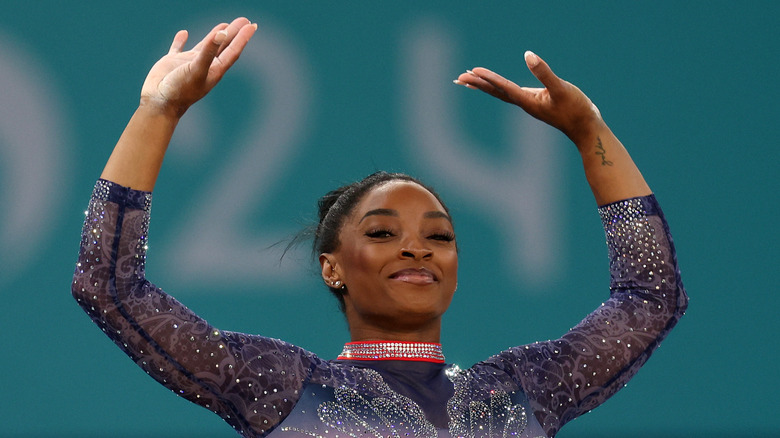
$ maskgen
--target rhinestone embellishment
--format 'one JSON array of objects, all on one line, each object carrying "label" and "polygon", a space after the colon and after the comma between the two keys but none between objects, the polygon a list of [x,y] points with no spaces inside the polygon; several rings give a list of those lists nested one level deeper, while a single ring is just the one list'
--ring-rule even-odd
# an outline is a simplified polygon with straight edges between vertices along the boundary
[{"label": "rhinestone embellishment", "polygon": [[339,360],[392,360],[423,361],[440,363],[444,363],[445,360],[440,343],[406,342],[370,341],[371,342],[352,342],[345,344],[342,352],[338,357]]}]

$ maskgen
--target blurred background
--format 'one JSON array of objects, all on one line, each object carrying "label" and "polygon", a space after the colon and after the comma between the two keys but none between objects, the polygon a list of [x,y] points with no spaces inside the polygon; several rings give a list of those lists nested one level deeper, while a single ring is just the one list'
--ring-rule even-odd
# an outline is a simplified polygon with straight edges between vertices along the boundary
[{"label": "blurred background", "polygon": [[565,426],[558,437],[778,436],[777,361],[778,255],[778,88],[779,2],[505,2],[168,2],[139,0],[132,2],[6,1],[0,19],[0,244],[2,436],[123,437],[230,437],[236,434],[216,416],[175,396],[146,376],[90,322],[71,297],[69,289],[84,212],[93,185],[121,131],[137,105],[140,86],[150,66],[165,53],[176,30],[188,28],[194,43],[214,24],[244,14],[261,27],[239,62],[214,92],[188,112],[178,128],[155,193],[147,276],[219,328],[279,337],[332,359],[348,339],[345,323],[321,281],[305,243],[279,259],[290,238],[314,220],[316,199],[327,191],[379,169],[412,173],[436,187],[453,210],[461,253],[459,291],[445,321],[443,342],[448,361],[466,367],[507,347],[558,337],[607,298],[608,272],[603,232],[574,148],[564,136],[495,99],[450,83],[464,69],[484,65],[524,85],[535,85],[521,54],[530,48],[547,60],[558,74],[585,90],[631,153],[659,198],[673,231],[685,285],[691,297],[688,314],[640,373],[607,404]]}]

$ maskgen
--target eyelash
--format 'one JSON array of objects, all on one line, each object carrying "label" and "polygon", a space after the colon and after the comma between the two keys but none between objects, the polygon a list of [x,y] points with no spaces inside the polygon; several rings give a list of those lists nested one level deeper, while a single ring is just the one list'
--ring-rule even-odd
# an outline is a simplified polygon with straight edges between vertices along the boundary
[{"label": "eyelash", "polygon": [[446,242],[451,242],[455,240],[455,236],[454,233],[448,232],[442,232],[438,233],[435,233],[428,237],[431,239]]},{"label": "eyelash", "polygon": [[[375,229],[365,233],[366,236],[372,238],[383,238],[394,237],[395,235],[392,231],[385,229]],[[433,240],[447,242],[451,242],[455,240],[455,235],[450,232],[440,232],[431,234],[428,238]]]},{"label": "eyelash", "polygon": [[365,235],[372,238],[383,238],[390,237],[394,236],[394,232],[393,234],[392,231],[385,229],[377,229],[366,232]]}]

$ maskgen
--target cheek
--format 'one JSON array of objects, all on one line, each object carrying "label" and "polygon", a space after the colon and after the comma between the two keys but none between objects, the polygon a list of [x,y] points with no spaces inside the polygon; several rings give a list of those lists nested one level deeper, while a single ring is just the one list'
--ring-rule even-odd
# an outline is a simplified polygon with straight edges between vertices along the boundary
[{"label": "cheek", "polygon": [[388,259],[388,250],[382,246],[377,245],[375,246],[354,246],[344,253],[349,255],[345,259],[344,269],[345,273],[348,277],[354,277],[362,275],[372,275],[380,272]]},{"label": "cheek", "polygon": [[458,268],[458,257],[457,252],[453,251],[453,252],[442,256],[442,267],[444,270],[448,283],[457,284]]},{"label": "cheek", "polygon": [[444,255],[445,263],[450,271],[451,271],[455,274],[457,273],[458,265],[458,255],[457,250],[451,250]]}]

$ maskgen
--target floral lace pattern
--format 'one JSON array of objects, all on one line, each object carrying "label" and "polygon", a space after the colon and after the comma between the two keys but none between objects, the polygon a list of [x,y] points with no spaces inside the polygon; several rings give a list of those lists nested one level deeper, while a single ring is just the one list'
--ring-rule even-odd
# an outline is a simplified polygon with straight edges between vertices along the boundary
[{"label": "floral lace pattern", "polygon": [[[485,381],[495,377],[483,371],[481,376],[477,367],[464,371],[455,366],[447,370],[447,375],[453,383],[455,388],[453,397],[449,400],[447,405],[450,418],[450,434],[454,437],[479,438],[498,437],[526,437],[535,436],[533,432],[540,434],[540,430],[533,431],[525,429],[529,426],[529,419],[524,404],[513,402],[508,391],[499,388],[513,388],[515,393],[519,388],[509,382]],[[534,420],[533,424],[538,429],[538,424]]]},{"label": "floral lace pattern", "polygon": [[[457,437],[554,436],[563,424],[608,399],[635,374],[686,310],[687,297],[681,283],[671,236],[653,196],[625,200],[599,209],[607,235],[612,280],[609,299],[561,338],[509,349],[464,371],[452,367],[447,375],[453,386],[428,398],[446,407],[450,430],[438,429],[424,415],[429,407],[397,392],[379,372],[369,369],[353,370],[338,362],[325,362],[305,350],[276,339],[217,330],[145,278],[145,263],[152,194],[134,191],[107,181],[98,181],[86,216],[72,288],[73,296],[93,320],[144,371],[177,394],[218,414],[243,436],[254,437],[295,432],[310,436],[359,436],[430,437],[450,434]],[[303,413],[318,425],[285,423],[294,411],[310,406],[303,393],[318,393],[317,405]]]},{"label": "floral lace pattern", "polygon": [[379,438],[386,437],[402,438],[406,437],[437,438],[437,430],[426,418],[425,414],[418,404],[392,390],[384,381],[380,374],[371,369],[351,370],[355,375],[354,384],[342,385],[335,389],[331,400],[322,401],[315,409],[321,424],[306,427],[282,426],[281,432],[296,432],[315,437],[332,437],[345,435],[351,437]]},{"label": "floral lace pattern", "polygon": [[487,361],[520,381],[541,423],[551,437],[563,424],[599,405],[624,386],[646,361],[683,314],[687,306],[687,297],[681,283],[670,235],[653,196],[626,200],[599,208],[606,231],[612,277],[610,298],[560,339],[512,348]]},{"label": "floral lace pattern", "polygon": [[72,286],[73,295],[81,306],[104,332],[148,374],[177,394],[218,414],[240,433],[246,436],[256,436],[276,425],[292,408],[298,396],[298,390],[309,375],[310,353],[275,339],[221,331],[213,327],[144,278],[145,257],[151,196],[104,181],[98,181],[82,232],[82,244]]}]

